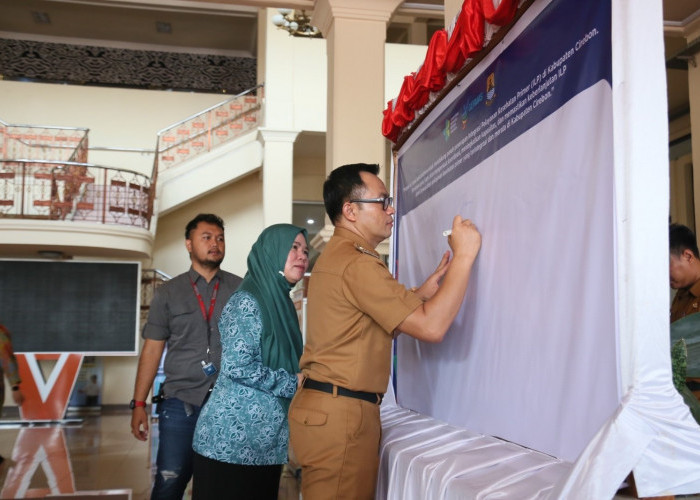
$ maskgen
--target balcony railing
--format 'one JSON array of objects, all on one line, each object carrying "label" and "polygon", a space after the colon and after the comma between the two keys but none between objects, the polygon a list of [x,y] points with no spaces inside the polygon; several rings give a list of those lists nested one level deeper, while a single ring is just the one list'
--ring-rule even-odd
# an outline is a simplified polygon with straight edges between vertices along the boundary
[{"label": "balcony railing", "polygon": [[240,94],[178,122],[158,132],[153,173],[154,180],[159,171],[163,171],[227,142],[259,126],[263,84],[261,84]]},{"label": "balcony railing", "polygon": [[20,160],[0,160],[0,217],[76,221],[134,226],[149,229],[153,208],[154,189],[149,178],[142,174],[127,170],[69,161]]},{"label": "balcony railing", "polygon": [[20,218],[77,221],[134,226],[149,229],[153,212],[156,179],[159,169],[168,169],[258,127],[260,120],[263,85],[259,85],[168,127],[158,133],[152,176],[124,169],[87,164],[88,146],[88,128],[83,128],[19,125],[8,124],[0,120],[0,218]]},{"label": "balcony railing", "polygon": [[87,162],[88,140],[88,128],[82,128],[20,125],[8,124],[0,120],[0,159],[21,159],[56,161],[67,161],[83,163]]}]

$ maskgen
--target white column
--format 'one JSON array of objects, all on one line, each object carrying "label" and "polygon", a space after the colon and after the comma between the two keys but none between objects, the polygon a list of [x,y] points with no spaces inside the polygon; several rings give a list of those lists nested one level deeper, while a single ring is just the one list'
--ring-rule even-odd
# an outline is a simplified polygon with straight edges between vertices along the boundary
[{"label": "white column", "polygon": [[258,66],[258,79],[265,82],[264,125],[258,129],[263,147],[262,188],[263,194],[263,219],[265,227],[277,223],[291,223],[292,215],[293,147],[299,132],[294,125],[294,114],[293,75],[293,47],[288,33],[272,26],[272,16],[277,12],[273,9],[261,9],[258,19],[261,33],[259,40],[261,47]]},{"label": "white column", "polygon": [[[351,163],[380,163],[385,178],[388,167],[385,163],[387,142],[381,132],[384,104],[384,83],[386,26],[391,16],[402,0],[317,0],[311,23],[320,29],[327,41],[328,67],[328,93],[326,151],[326,174],[341,165]],[[328,220],[326,226],[311,244],[320,251],[331,234],[333,229]]]},{"label": "white column", "polygon": [[277,223],[292,223],[293,150],[295,141],[300,131],[282,130],[274,130],[262,127],[259,131],[263,142],[263,164],[262,171],[263,193],[263,218],[265,227]]}]

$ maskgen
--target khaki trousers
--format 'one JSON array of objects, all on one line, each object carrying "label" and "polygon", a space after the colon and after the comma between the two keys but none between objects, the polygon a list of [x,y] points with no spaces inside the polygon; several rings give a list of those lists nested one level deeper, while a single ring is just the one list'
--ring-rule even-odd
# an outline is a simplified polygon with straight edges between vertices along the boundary
[{"label": "khaki trousers", "polygon": [[291,451],[302,468],[301,479],[303,500],[324,500],[329,499],[368,500],[374,498],[378,470],[379,450],[381,433],[380,406],[361,400],[322,392],[303,387],[295,396],[289,409],[290,441]]}]

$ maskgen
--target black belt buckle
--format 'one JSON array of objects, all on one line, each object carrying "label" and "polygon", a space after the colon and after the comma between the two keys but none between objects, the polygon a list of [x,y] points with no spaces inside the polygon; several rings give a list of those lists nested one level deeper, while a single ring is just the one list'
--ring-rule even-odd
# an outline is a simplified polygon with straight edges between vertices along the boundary
[{"label": "black belt buckle", "polygon": [[359,391],[353,391],[340,386],[336,386],[330,383],[316,381],[308,378],[304,382],[303,386],[307,388],[333,394],[335,387],[338,395],[359,399],[375,404],[380,405],[384,394]]}]

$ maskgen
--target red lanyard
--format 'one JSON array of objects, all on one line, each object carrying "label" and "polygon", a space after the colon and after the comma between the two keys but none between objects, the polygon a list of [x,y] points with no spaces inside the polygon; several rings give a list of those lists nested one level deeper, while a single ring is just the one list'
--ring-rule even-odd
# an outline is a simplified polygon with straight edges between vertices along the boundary
[{"label": "red lanyard", "polygon": [[211,297],[209,308],[207,313],[203,299],[195,283],[190,279],[194,292],[199,302],[200,307],[203,317],[209,326],[214,309],[216,301],[217,294],[219,287],[220,281],[218,277]]}]

